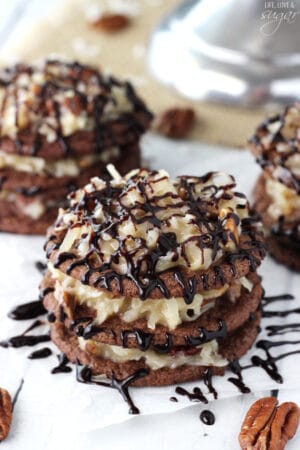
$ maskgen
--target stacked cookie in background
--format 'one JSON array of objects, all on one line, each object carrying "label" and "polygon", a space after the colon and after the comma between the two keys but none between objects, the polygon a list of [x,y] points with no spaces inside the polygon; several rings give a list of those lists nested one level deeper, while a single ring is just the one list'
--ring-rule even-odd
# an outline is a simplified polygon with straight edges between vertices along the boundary
[{"label": "stacked cookie in background", "polygon": [[105,165],[110,162],[114,163],[120,172],[124,173],[133,168],[139,166],[140,160],[139,140],[141,135],[147,128],[151,120],[151,115],[130,84],[103,75],[96,69],[76,63],[67,63],[60,61],[47,61],[42,64],[33,66],[23,64],[2,70],[0,74],[0,230],[20,233],[43,234],[56,217],[59,206],[64,206],[68,192],[85,185],[91,177],[105,175]]},{"label": "stacked cookie in background", "polygon": [[286,108],[282,113],[268,119],[259,126],[250,141],[250,147],[263,171],[256,184],[254,195],[255,202],[254,207],[261,216],[265,229],[266,238],[270,252],[277,260],[293,269],[300,271],[300,104],[296,103]]},{"label": "stacked cookie in background", "polygon": [[222,375],[230,362],[246,353],[256,338],[260,321],[261,282],[256,270],[265,254],[262,235],[255,220],[249,217],[248,202],[244,195],[235,191],[235,180],[225,173],[209,173],[202,177],[182,176],[173,181],[165,171],[134,170],[122,178],[113,167],[109,167],[112,180],[93,178],[89,184],[70,195],[69,209],[61,210],[45,246],[48,260],[48,269],[41,286],[45,306],[49,313],[52,339],[70,361],[90,368],[85,374],[104,374],[111,378],[121,379],[138,376],[133,385],[164,385],[192,380],[213,374]]}]

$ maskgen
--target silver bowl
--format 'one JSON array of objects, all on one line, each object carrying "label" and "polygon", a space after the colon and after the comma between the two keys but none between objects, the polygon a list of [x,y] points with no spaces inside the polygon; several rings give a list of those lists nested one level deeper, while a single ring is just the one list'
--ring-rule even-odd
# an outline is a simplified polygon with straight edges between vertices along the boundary
[{"label": "silver bowl", "polygon": [[291,102],[300,99],[300,0],[269,1],[261,0],[189,0],[184,2],[166,18],[162,22],[153,33],[148,48],[147,61],[151,71],[160,81],[173,87],[186,97],[195,100],[201,100],[248,106],[266,105]]}]

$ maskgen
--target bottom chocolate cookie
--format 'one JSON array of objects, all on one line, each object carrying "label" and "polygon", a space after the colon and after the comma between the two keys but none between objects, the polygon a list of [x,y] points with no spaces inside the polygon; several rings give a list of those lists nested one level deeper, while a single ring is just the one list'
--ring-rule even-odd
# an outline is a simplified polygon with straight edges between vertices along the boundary
[{"label": "bottom chocolate cookie", "polygon": [[0,200],[0,230],[6,232],[22,234],[37,235],[44,235],[47,229],[54,221],[57,216],[57,207],[53,207],[48,209],[44,212],[41,215],[38,219],[31,217],[21,210],[12,202]]},{"label": "bottom chocolate cookie", "polygon": [[[124,379],[142,369],[147,370],[147,375],[134,381],[132,384],[136,386],[158,386],[174,384],[201,379],[209,366],[213,375],[223,375],[230,361],[241,357],[251,348],[259,331],[260,315],[257,311],[246,323],[223,340],[206,342],[201,349],[189,348],[178,349],[167,354],[162,351],[153,356],[153,351],[148,353],[116,346],[110,346],[92,341],[84,341],[68,330],[63,323],[55,322],[50,325],[52,340],[71,362],[80,364],[89,367],[94,375],[105,375],[110,378]],[[209,365],[200,362],[203,352],[203,362],[206,358],[210,359]],[[191,365],[190,361],[198,361],[198,364]]]},{"label": "bottom chocolate cookie", "polygon": [[269,236],[267,239],[267,243],[269,252],[277,261],[293,270],[300,272],[300,244],[295,242],[292,244],[289,238],[273,236]]}]

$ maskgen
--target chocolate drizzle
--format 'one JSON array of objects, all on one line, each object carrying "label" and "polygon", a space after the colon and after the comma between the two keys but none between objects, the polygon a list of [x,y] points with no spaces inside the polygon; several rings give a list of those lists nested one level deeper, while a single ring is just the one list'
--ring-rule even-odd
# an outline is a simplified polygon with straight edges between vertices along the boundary
[{"label": "chocolate drizzle", "polygon": [[134,335],[140,350],[145,351],[150,347],[152,341],[153,335],[153,334],[145,332],[141,330],[137,329],[133,330],[125,330],[121,332],[121,334],[122,344],[123,348],[127,348],[127,343],[128,337]]},{"label": "chocolate drizzle", "polygon": [[20,383],[18,387],[12,400],[12,411],[13,411],[18,399],[20,393],[23,387],[24,383],[24,379],[22,378],[20,381]]},{"label": "chocolate drizzle", "polygon": [[47,263],[45,263],[41,261],[36,261],[35,264],[36,269],[43,275],[46,273],[47,267]]},{"label": "chocolate drizzle", "polygon": [[41,300],[36,300],[38,301],[34,301],[27,303],[26,303],[19,305],[12,310],[8,313],[8,317],[9,317],[14,320],[24,320],[33,319],[41,315],[43,315],[47,312],[42,303]]},{"label": "chocolate drizzle", "polygon": [[205,370],[203,379],[204,383],[208,389],[211,394],[213,395],[214,399],[216,399],[218,398],[218,394],[212,384],[212,374],[211,367],[210,369],[209,367]]},{"label": "chocolate drizzle", "polygon": [[239,361],[236,359],[229,364],[229,367],[234,374],[238,376],[236,377],[230,377],[229,376],[228,381],[235,385],[243,394],[246,394],[251,392],[250,388],[246,386],[243,380],[242,374],[242,370],[246,368],[245,367],[241,367]]},{"label": "chocolate drizzle", "polygon": [[219,324],[218,330],[210,331],[203,328],[199,328],[199,335],[198,337],[186,336],[186,341],[187,345],[192,346],[197,346],[205,343],[215,339],[223,339],[227,336],[227,331],[226,324],[224,320],[219,320],[218,324]]},{"label": "chocolate drizzle", "polygon": [[5,341],[0,342],[0,347],[9,348],[7,347],[19,348],[25,346],[33,346],[38,344],[42,342],[47,342],[51,340],[49,334],[33,335],[28,335],[29,332],[44,324],[39,320],[37,320],[32,324],[20,335],[12,337]]},{"label": "chocolate drizzle", "polygon": [[51,349],[47,348],[49,347],[45,347],[35,351],[28,355],[28,359],[40,359],[49,357],[52,353]]},{"label": "chocolate drizzle", "polygon": [[139,414],[140,412],[134,403],[129,393],[129,388],[132,383],[139,379],[148,375],[148,370],[144,369],[140,369],[133,373],[133,374],[122,380],[117,379],[113,373],[111,377],[108,381],[101,381],[94,377],[90,368],[86,366],[81,366],[77,363],[76,370],[76,378],[78,382],[97,385],[112,388],[117,390],[121,395],[123,399],[129,406],[129,414]]},{"label": "chocolate drizzle", "polygon": [[51,374],[66,373],[68,373],[72,371],[72,368],[67,365],[69,363],[69,359],[67,357],[64,353],[59,354],[61,355],[57,355],[58,360],[59,364],[51,370]]},{"label": "chocolate drizzle", "polygon": [[[223,286],[226,282],[226,275],[222,266],[224,262],[230,265],[231,271],[235,276],[237,260],[248,261],[250,270],[255,271],[265,253],[264,247],[254,219],[240,219],[237,214],[231,212],[221,219],[217,213],[211,213],[210,208],[214,207],[218,210],[220,199],[231,200],[246,207],[245,198],[231,190],[235,185],[234,179],[228,176],[228,185],[217,186],[213,185],[216,174],[209,173],[202,177],[179,177],[174,184],[174,191],[159,195],[153,195],[153,185],[158,182],[169,181],[166,175],[155,171],[150,172],[143,169],[120,185],[113,185],[108,180],[102,185],[83,193],[79,201],[71,196],[71,207],[66,211],[76,216],[71,228],[79,227],[87,220],[90,225],[94,223],[93,232],[87,243],[89,249],[84,257],[77,257],[76,244],[69,250],[57,254],[53,265],[71,276],[74,270],[79,267],[82,272],[81,282],[102,289],[123,294],[125,284],[130,283],[137,292],[136,295],[143,301],[156,294],[169,299],[172,295],[170,284],[180,290],[180,294],[187,304],[191,304],[196,293],[210,288],[211,283]],[[207,249],[211,249],[213,264],[220,256],[220,251],[225,254],[222,263],[213,265],[214,279],[210,279],[208,274],[204,273],[198,276],[188,274],[183,266],[190,267],[189,247],[191,243],[198,248],[203,255]],[[164,228],[170,219],[168,210],[174,211],[173,215],[180,218],[190,214],[190,224],[196,231],[183,242],[179,242],[175,232],[165,232]],[[128,222],[137,227],[146,223],[158,234],[156,243],[149,248],[145,237],[136,238],[132,236],[122,237],[119,233],[119,226]],[[234,234],[226,226],[226,221],[231,221],[236,226],[240,225],[245,242],[244,246],[239,247]],[[110,254],[103,254],[100,243],[104,235],[107,240],[114,239],[116,249]],[[55,235],[50,236],[46,245],[48,257],[60,246]],[[172,260],[172,270],[159,271],[156,266],[165,257]],[[140,201],[128,203],[123,199],[132,192],[136,192]],[[231,241],[235,242],[236,250],[231,252],[224,251],[224,246]],[[99,220],[94,216],[97,208],[101,208],[103,219]],[[56,225],[66,227],[60,218]],[[117,267],[122,263],[122,274]],[[200,188],[206,182],[208,186]],[[163,199],[167,205],[162,204]],[[171,274],[172,280],[168,281]]]},{"label": "chocolate drizzle", "polygon": [[203,410],[200,414],[200,420],[206,425],[210,426],[214,424],[215,422],[215,417],[213,413],[211,411],[207,410]]},{"label": "chocolate drizzle", "polygon": [[[258,355],[252,356],[250,365],[240,366],[239,361],[235,360],[230,365],[231,370],[239,376],[236,378],[229,378],[229,380],[239,388],[243,392],[249,392],[249,388],[245,387],[242,376],[242,371],[255,367],[260,367],[266,372],[269,377],[278,383],[283,383],[283,378],[278,369],[277,362],[289,356],[293,355],[300,354],[300,350],[290,351],[282,353],[276,356],[271,356],[270,349],[283,346],[290,346],[300,344],[300,340],[292,340],[272,341],[267,339],[263,339],[256,342],[256,347],[265,353],[265,357]],[[272,317],[286,317],[290,314],[295,313],[299,313],[298,308],[295,309],[275,311],[266,311],[264,306],[280,301],[290,301],[295,299],[291,294],[283,294],[281,295],[268,297],[264,296],[262,300],[262,311],[263,317],[269,318]],[[268,336],[274,336],[283,335],[287,333],[300,331],[300,323],[290,323],[286,324],[279,324],[269,325],[265,327]]]},{"label": "chocolate drizzle", "polygon": [[189,400],[193,402],[199,402],[207,404],[208,402],[208,400],[204,395],[199,387],[194,387],[192,392],[191,392],[184,388],[180,386],[177,386],[175,390],[176,394],[187,397],[188,399]]},{"label": "chocolate drizzle", "polygon": [[[298,134],[299,126],[298,122],[300,113],[299,108],[297,104],[291,104],[285,108],[283,112],[265,120],[262,123],[257,129],[255,134],[249,141],[256,147],[254,152],[257,156],[257,161],[264,170],[280,182],[284,184],[289,188],[294,190],[298,194],[300,194],[300,180],[298,174],[293,172],[290,166],[290,158],[300,153]],[[274,123],[279,123],[274,132]]]}]

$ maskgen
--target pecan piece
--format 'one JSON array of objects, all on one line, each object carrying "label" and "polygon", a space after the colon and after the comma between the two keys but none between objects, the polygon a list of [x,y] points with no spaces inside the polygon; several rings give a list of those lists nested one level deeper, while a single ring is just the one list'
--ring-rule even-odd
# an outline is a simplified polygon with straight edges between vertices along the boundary
[{"label": "pecan piece", "polygon": [[99,29],[105,32],[112,33],[120,31],[129,26],[130,22],[130,19],[126,16],[122,14],[113,14],[107,13],[105,14],[104,14],[98,19],[90,23],[94,28]]},{"label": "pecan piece", "polygon": [[6,438],[8,436],[11,424],[12,418],[12,406],[11,399],[10,395],[6,389],[0,388],[0,442]]},{"label": "pecan piece", "polygon": [[295,403],[289,402],[283,404],[277,407],[278,402],[276,398],[272,397],[267,397],[258,400],[251,406],[245,417],[239,436],[239,442],[242,450],[283,450],[288,440],[292,438],[295,434],[299,423],[299,408]]},{"label": "pecan piece", "polygon": [[239,436],[239,442],[241,446],[242,450],[247,450],[254,449],[254,446],[258,438],[262,431],[267,427],[268,423],[274,415],[276,407],[278,402],[276,398],[272,397],[267,397],[258,400],[251,406],[247,413],[243,422]]},{"label": "pecan piece", "polygon": [[291,402],[282,403],[277,409],[275,416],[272,422],[271,431],[270,450],[283,449],[285,446],[288,440],[292,439],[296,432],[299,424],[300,412],[299,407],[295,403]]},{"label": "pecan piece", "polygon": [[184,138],[188,133],[192,127],[194,123],[195,119],[195,113],[193,109],[189,108],[170,108],[162,113],[154,120],[153,125],[153,129],[157,132],[165,136],[177,139]]}]

